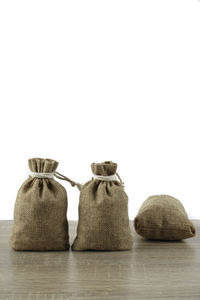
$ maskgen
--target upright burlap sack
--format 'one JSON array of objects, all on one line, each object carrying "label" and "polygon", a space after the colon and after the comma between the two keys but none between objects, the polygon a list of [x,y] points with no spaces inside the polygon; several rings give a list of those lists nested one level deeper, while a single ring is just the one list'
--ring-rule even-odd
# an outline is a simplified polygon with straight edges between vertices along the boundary
[{"label": "upright burlap sack", "polygon": [[122,183],[118,181],[116,174],[117,164],[109,161],[102,163],[93,163],[91,166],[94,177],[82,187],[80,195],[79,210],[79,219],[77,231],[77,236],[72,246],[72,250],[124,250],[131,249],[133,244],[133,238],[130,230],[128,212],[128,198],[124,190]]},{"label": "upright burlap sack", "polygon": [[195,230],[194,226],[188,218],[184,208],[180,201],[175,198],[168,195],[156,195],[150,197],[145,201],[140,208],[138,213],[134,221],[134,226],[137,233],[142,236],[148,239],[165,240],[180,240],[192,237],[195,235]]},{"label": "upright burlap sack", "polygon": [[22,185],[18,192],[14,212],[14,223],[10,239],[10,245],[13,249],[18,250],[65,250],[69,249],[68,223],[66,215],[67,211],[67,194],[65,188],[59,183],[53,179],[54,173],[59,163],[51,159],[33,158],[28,161],[31,172],[32,171],[31,175]]}]

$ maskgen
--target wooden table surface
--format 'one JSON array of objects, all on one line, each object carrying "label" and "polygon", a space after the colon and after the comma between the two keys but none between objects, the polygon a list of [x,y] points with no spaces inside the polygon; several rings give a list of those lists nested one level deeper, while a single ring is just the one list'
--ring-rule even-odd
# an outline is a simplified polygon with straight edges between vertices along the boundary
[{"label": "wooden table surface", "polygon": [[[57,252],[16,252],[10,249],[8,243],[12,221],[0,221],[0,299],[39,300],[53,299],[56,300],[68,299],[72,300],[101,299],[111,300],[128,299],[185,299],[189,300],[196,299],[200,300],[200,220],[198,221],[193,221],[197,229],[196,237],[180,242],[159,242],[147,241],[140,237],[134,232],[134,246],[132,250],[119,252],[109,252],[105,251],[101,252],[94,251],[76,252],[69,251]],[[75,236],[77,222],[70,222],[70,239],[72,243]]]}]

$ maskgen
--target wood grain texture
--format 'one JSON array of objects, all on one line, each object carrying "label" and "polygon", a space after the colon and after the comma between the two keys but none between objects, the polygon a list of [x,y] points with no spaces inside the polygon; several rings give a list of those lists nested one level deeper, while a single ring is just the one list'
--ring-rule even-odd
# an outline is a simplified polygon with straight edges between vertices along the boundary
[{"label": "wood grain texture", "polygon": [[[0,299],[5,300],[10,299],[17,300],[22,300],[26,299],[31,300],[67,299],[72,300],[92,300],[107,299],[111,300],[128,299],[185,299],[189,300],[196,299],[200,300],[200,221],[193,221],[197,230],[196,237],[182,242],[168,242],[148,241],[138,236],[134,231],[134,244],[133,249],[128,251],[104,252],[93,251],[81,252],[64,251],[62,252],[15,252],[9,248],[8,242],[12,224],[12,221],[0,221]],[[77,223],[75,222],[70,222],[70,239],[72,243],[75,236]],[[131,221],[131,229],[133,224]]]}]

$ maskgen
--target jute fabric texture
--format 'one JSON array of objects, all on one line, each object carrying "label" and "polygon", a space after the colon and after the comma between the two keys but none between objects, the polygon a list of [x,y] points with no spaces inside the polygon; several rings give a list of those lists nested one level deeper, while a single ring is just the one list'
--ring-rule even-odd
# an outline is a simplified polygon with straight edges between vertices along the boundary
[{"label": "jute fabric texture", "polygon": [[138,213],[134,221],[134,226],[137,233],[142,236],[148,239],[165,240],[180,240],[192,237],[195,235],[195,229],[193,225],[188,218],[184,208],[180,201],[175,198],[168,195],[154,195],[145,200],[140,208]]},{"label": "jute fabric texture", "polygon": [[[80,194],[79,211],[79,218],[77,232],[77,236],[72,246],[72,250],[124,250],[131,249],[133,244],[133,238],[130,230],[128,214],[128,198],[124,190],[122,183],[117,180],[113,181],[106,181],[93,178],[82,187]],[[91,167],[93,174],[103,176],[115,175],[117,168],[117,164],[110,161],[107,161],[103,163],[93,163]]]},{"label": "jute fabric texture", "polygon": [[[69,249],[68,223],[66,215],[67,211],[67,194],[65,188],[55,180],[51,178],[39,178],[30,176],[22,185],[18,192],[14,212],[14,223],[10,239],[10,246],[16,250],[33,250],[37,251],[48,250],[65,250]],[[28,161],[29,167],[32,172],[47,173],[54,173],[59,163],[54,160],[38,158],[33,158]]]}]

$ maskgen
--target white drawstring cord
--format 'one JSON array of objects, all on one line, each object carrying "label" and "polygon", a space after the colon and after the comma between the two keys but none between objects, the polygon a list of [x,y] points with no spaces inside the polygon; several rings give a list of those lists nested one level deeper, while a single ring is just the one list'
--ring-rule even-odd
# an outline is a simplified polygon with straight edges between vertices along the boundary
[{"label": "white drawstring cord", "polygon": [[31,177],[44,178],[54,178],[54,173],[42,173],[29,171],[31,172],[29,173]]},{"label": "white drawstring cord", "polygon": [[118,178],[116,174],[107,176],[97,175],[93,175],[93,178],[98,180],[105,181],[118,181]]}]

